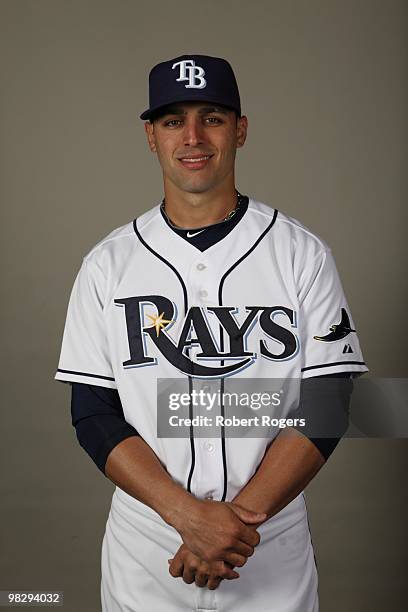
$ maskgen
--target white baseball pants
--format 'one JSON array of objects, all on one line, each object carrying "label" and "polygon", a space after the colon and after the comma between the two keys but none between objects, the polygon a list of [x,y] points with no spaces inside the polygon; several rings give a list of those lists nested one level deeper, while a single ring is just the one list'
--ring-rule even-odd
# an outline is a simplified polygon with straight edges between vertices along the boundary
[{"label": "white baseball pants", "polygon": [[279,513],[260,527],[261,542],[243,567],[238,569],[241,578],[231,581],[223,580],[217,589],[211,590],[187,584],[180,578],[173,578],[168,572],[168,559],[174,556],[182,542],[178,533],[164,522],[156,513],[116,487],[113,497],[102,545],[101,568],[102,572],[101,589],[102,612],[318,612],[317,575],[310,535],[304,498],[301,494]]}]

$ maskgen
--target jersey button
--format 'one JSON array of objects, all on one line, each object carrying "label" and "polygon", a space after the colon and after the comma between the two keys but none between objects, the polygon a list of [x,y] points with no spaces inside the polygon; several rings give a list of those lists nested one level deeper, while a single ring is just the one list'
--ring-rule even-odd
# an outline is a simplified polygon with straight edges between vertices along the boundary
[{"label": "jersey button", "polygon": [[198,269],[196,270],[202,271],[206,269],[206,265],[202,263],[198,263],[196,267]]},{"label": "jersey button", "polygon": [[205,443],[205,448],[208,452],[212,452],[214,450],[214,446],[211,442],[207,441]]},{"label": "jersey button", "polygon": [[203,289],[199,291],[199,294],[200,298],[204,298],[208,297],[208,292],[204,289]]},{"label": "jersey button", "polygon": [[213,500],[213,496],[211,495],[207,495],[205,499],[209,500]]}]

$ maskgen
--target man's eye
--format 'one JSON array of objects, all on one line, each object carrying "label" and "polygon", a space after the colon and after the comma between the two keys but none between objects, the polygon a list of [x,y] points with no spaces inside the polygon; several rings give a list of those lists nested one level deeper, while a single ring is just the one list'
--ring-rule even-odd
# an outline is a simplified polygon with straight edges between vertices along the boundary
[{"label": "man's eye", "polygon": [[219,118],[215,117],[207,117],[207,121],[211,123],[221,123],[221,120]]},{"label": "man's eye", "polygon": [[166,127],[168,125],[172,126],[171,125],[177,124],[181,122],[181,120],[178,120],[174,119],[172,120],[166,121],[165,123]]}]

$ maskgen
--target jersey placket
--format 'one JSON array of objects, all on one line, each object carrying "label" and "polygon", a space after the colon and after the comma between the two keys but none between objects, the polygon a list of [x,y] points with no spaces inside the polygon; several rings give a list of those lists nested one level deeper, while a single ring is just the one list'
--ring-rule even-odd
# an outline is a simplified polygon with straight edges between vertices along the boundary
[{"label": "jersey placket", "polygon": [[[201,498],[214,499],[221,499],[223,493],[224,479],[221,433],[221,428],[217,427],[217,437],[205,436],[205,428],[201,428],[201,433],[199,437],[194,437],[196,460],[195,472],[192,478],[192,491]],[[212,264],[211,259],[202,252],[192,263],[189,276],[189,284],[190,290],[189,301],[191,306],[203,307],[203,312],[207,307],[218,305],[218,284],[216,266]],[[195,391],[207,394],[219,388],[219,381],[215,384],[205,379],[192,378],[192,386]],[[192,346],[191,356],[194,360],[201,350],[200,346]],[[213,419],[218,412],[216,408],[208,412],[200,409],[200,414],[205,413]],[[214,322],[206,315],[209,325]],[[214,432],[213,426],[209,434]],[[214,334],[217,339],[217,329]]]}]

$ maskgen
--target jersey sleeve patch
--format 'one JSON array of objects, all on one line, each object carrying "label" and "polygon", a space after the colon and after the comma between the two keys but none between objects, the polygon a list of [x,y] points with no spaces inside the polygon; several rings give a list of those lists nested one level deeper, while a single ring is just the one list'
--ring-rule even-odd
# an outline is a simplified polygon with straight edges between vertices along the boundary
[{"label": "jersey sleeve patch", "polygon": [[301,374],[302,378],[346,371],[353,372],[363,372],[368,371],[361,350],[356,330],[331,251],[326,248],[316,260],[313,272],[313,280],[301,301],[299,309],[299,323],[302,347],[302,355]]}]

